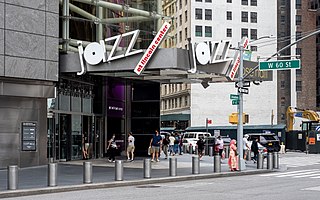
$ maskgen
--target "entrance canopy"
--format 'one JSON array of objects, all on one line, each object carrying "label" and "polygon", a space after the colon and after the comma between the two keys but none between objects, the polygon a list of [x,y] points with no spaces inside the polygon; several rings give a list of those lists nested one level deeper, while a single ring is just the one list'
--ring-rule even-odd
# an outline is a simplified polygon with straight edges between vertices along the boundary
[{"label": "entrance canopy", "polygon": [[[228,71],[231,65],[231,60],[221,61],[204,65],[197,64],[195,73],[191,73],[192,68],[191,62],[193,62],[189,51],[185,49],[169,48],[161,48],[156,51],[143,72],[139,76],[134,72],[134,68],[142,57],[142,53],[137,54],[108,62],[102,62],[96,65],[91,65],[85,62],[85,73],[95,75],[142,80],[156,81],[162,83],[197,83],[205,81],[206,82],[227,82],[229,81],[225,75]],[[60,54],[60,72],[65,73],[76,73],[81,71],[81,66],[78,52],[77,53]],[[251,76],[251,80],[272,80],[272,73],[264,71],[264,72],[255,73]],[[244,66],[245,72],[251,70],[246,70],[246,68],[252,68],[258,64],[256,62],[244,61]]]}]

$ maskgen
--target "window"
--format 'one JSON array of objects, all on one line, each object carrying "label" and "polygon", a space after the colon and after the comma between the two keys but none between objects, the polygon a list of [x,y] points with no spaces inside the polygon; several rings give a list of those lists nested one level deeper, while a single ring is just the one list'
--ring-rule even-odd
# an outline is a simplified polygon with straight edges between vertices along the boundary
[{"label": "window", "polygon": [[296,15],[296,25],[301,25],[302,17],[301,15]]},{"label": "window", "polygon": [[181,27],[182,25],[182,15],[179,15],[179,21]]},{"label": "window", "polygon": [[252,12],[249,14],[251,14],[250,18],[251,16],[251,23],[257,23],[257,12]]},{"label": "window", "polygon": [[205,2],[211,3],[213,1],[211,0],[205,0]]},{"label": "window", "polygon": [[281,5],[286,5],[286,0],[281,0]]},{"label": "window", "polygon": [[241,38],[246,37],[248,37],[248,29],[246,29],[242,28],[241,31]]},{"label": "window", "polygon": [[296,0],[296,9],[301,9],[301,0]]},{"label": "window", "polygon": [[241,22],[248,22],[248,12],[243,12],[242,10],[241,15]]},{"label": "window", "polygon": [[248,5],[248,0],[242,0],[241,6],[242,5]]},{"label": "window", "polygon": [[283,15],[281,15],[280,20],[281,24],[284,24],[286,20],[286,17]]},{"label": "window", "polygon": [[251,0],[251,6],[257,6],[257,0]]},{"label": "window", "polygon": [[302,70],[300,69],[296,69],[296,74],[297,76],[301,76],[302,74]]},{"label": "window", "polygon": [[182,107],[182,97],[180,97],[179,100],[179,107]]},{"label": "window", "polygon": [[186,26],[185,31],[185,39],[189,38],[188,37],[188,31]]},{"label": "window", "polygon": [[296,48],[296,55],[302,56],[302,49],[300,48]]},{"label": "window", "polygon": [[257,51],[257,46],[251,46],[250,49],[252,51]]},{"label": "window", "polygon": [[202,0],[194,0],[197,2],[202,2]]},{"label": "window", "polygon": [[232,12],[231,11],[227,11],[227,20],[232,20]]},{"label": "window", "polygon": [[256,40],[257,38],[257,29],[252,29],[250,30],[251,34],[251,38],[252,40]]},{"label": "window", "polygon": [[185,22],[187,22],[188,18],[188,14],[186,9],[185,14]]},{"label": "window", "polygon": [[296,89],[297,93],[299,90],[301,93],[302,89],[302,82],[300,81],[296,81]]},{"label": "window", "polygon": [[210,26],[205,26],[205,37],[212,37],[212,27]]},{"label": "window", "polygon": [[179,42],[182,42],[182,31],[179,31]]},{"label": "window", "polygon": [[200,9],[196,8],[195,11],[195,19],[201,20],[202,18],[202,9]]},{"label": "window", "polygon": [[182,0],[179,0],[179,9],[182,9]]},{"label": "window", "polygon": [[228,37],[232,37],[232,29],[231,28],[227,28],[226,36]]},{"label": "window", "polygon": [[202,26],[195,26],[195,36],[198,37],[202,37]]},{"label": "window", "polygon": [[281,97],[281,106],[285,106],[285,97]]},{"label": "window", "polygon": [[227,3],[232,3],[232,0],[227,0]]},{"label": "window", "polygon": [[301,31],[297,31],[296,34],[296,40],[299,40],[302,36],[302,32]]},{"label": "window", "polygon": [[281,81],[280,84],[280,86],[282,89],[285,88],[285,81]]},{"label": "window", "polygon": [[205,20],[212,20],[212,10],[210,9],[205,9]]},{"label": "window", "polygon": [[187,5],[188,1],[189,0],[185,0],[185,5]]}]

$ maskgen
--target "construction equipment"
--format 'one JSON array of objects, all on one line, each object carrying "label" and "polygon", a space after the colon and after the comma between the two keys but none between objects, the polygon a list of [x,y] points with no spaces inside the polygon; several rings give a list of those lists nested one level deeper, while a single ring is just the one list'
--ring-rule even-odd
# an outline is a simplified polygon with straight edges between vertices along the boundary
[{"label": "construction equipment", "polygon": [[302,129],[302,122],[308,122],[306,121],[318,123],[320,122],[320,117],[318,113],[312,110],[306,109],[301,109],[294,107],[289,106],[287,110],[287,132],[296,130],[297,131],[301,131]]}]

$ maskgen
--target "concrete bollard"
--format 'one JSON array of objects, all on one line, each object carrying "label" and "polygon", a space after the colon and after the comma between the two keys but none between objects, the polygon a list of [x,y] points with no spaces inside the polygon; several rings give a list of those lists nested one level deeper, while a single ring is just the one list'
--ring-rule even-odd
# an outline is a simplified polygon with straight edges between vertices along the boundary
[{"label": "concrete bollard", "polygon": [[195,146],[195,153],[193,154],[198,155],[198,146]]},{"label": "concrete bollard", "polygon": [[225,158],[229,158],[229,146],[225,146],[225,150],[224,148],[225,152]]},{"label": "concrete bollard", "polygon": [[148,159],[144,159],[144,166],[143,164],[144,168],[144,178],[151,178],[151,159],[147,158]]},{"label": "concrete bollard", "polygon": [[177,158],[169,158],[169,176],[177,176]]},{"label": "concrete bollard", "polygon": [[248,153],[246,159],[247,161],[251,161],[251,150],[248,150]]},{"label": "concrete bollard", "polygon": [[198,156],[193,156],[192,159],[192,174],[199,174],[200,172],[200,161]]},{"label": "concrete bollard", "polygon": [[215,155],[214,158],[214,172],[216,173],[220,173],[221,171],[221,159],[220,155]]},{"label": "concrete bollard", "polygon": [[48,186],[52,187],[57,186],[57,181],[58,167],[57,163],[49,163],[48,166]]},{"label": "concrete bollard", "polygon": [[189,154],[193,154],[193,148],[191,144],[189,147]]},{"label": "concrete bollard", "polygon": [[273,160],[272,153],[268,153],[267,156],[267,169],[272,170],[273,168],[273,161],[272,163]]},{"label": "concrete bollard", "polygon": [[263,169],[264,161],[264,159],[263,154],[259,153],[258,155],[257,162],[257,169]]},{"label": "concrete bollard", "polygon": [[187,145],[183,145],[183,153],[186,154],[187,152]]},{"label": "concrete bollard", "polygon": [[279,169],[279,156],[278,152],[273,152],[273,168],[278,169]]},{"label": "concrete bollard", "polygon": [[122,181],[123,179],[123,162],[120,160],[116,160],[115,163],[115,180],[118,181]]},{"label": "concrete bollard", "polygon": [[7,189],[10,190],[16,190],[18,187],[18,166],[16,165],[12,165],[7,167]]},{"label": "concrete bollard", "polygon": [[92,183],[92,163],[90,162],[83,162],[83,183],[86,184]]},{"label": "concrete bollard", "polygon": [[209,156],[212,157],[213,155],[213,147],[209,147]]}]

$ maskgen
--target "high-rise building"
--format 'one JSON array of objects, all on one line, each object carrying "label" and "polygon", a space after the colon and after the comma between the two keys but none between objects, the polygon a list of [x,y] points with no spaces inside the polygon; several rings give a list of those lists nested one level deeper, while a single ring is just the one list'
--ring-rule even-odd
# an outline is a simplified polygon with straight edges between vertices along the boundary
[{"label": "high-rise building", "polygon": [[[188,48],[188,38],[193,43],[197,43],[207,41],[213,41],[230,40],[233,48],[237,48],[242,37],[246,36],[251,41],[249,47],[251,60],[264,59],[276,52],[277,16],[277,6],[276,1],[269,1],[245,0],[237,1],[227,0],[223,1],[197,0],[188,1],[184,0],[178,0],[173,2],[169,1],[164,1],[164,13],[169,12],[174,18],[175,27],[172,31],[175,36],[176,42],[175,46],[183,49]],[[162,126],[175,126],[178,128],[185,128],[185,126],[203,126],[206,122],[206,118],[211,119],[213,125],[229,125],[229,115],[233,112],[237,112],[237,107],[231,104],[230,94],[237,94],[237,89],[234,82],[224,83],[210,83],[202,82],[202,84],[198,83],[189,83],[185,86],[186,90],[170,90],[170,88],[179,88],[179,85],[169,85],[165,84],[161,86],[162,91],[161,106],[161,118]],[[273,81],[263,81],[260,85],[252,85],[249,89],[249,94],[244,95],[244,112],[249,114],[249,124],[272,124],[277,122],[277,74],[273,71]],[[267,75],[262,72],[257,71],[253,74],[259,78]],[[229,50],[229,56],[233,57],[235,51]],[[189,105],[178,102],[184,102],[185,98]],[[248,70],[245,65],[245,75]],[[183,120],[183,126],[179,125]]]}]

